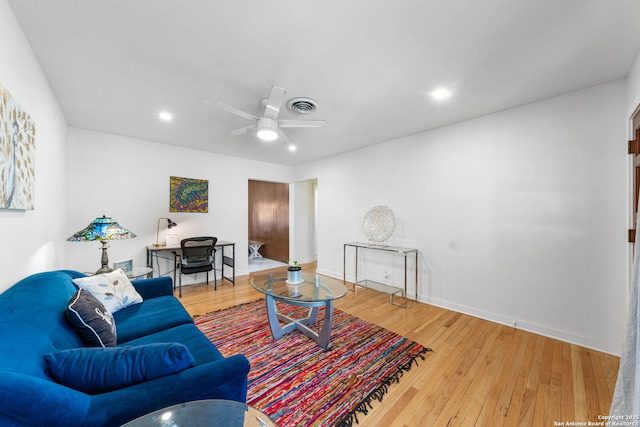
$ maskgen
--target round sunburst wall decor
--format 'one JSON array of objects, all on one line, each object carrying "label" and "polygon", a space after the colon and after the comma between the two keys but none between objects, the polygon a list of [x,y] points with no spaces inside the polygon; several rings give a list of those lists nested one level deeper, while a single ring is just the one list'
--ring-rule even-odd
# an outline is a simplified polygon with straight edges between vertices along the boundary
[{"label": "round sunburst wall decor", "polygon": [[393,233],[395,229],[395,217],[393,211],[386,206],[375,206],[367,212],[364,218],[364,233],[370,242],[380,243],[388,239]]}]

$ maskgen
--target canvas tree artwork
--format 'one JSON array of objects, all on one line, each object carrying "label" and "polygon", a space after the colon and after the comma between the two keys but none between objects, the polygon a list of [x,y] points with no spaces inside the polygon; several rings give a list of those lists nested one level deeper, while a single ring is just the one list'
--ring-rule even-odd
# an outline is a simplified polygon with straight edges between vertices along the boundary
[{"label": "canvas tree artwork", "polygon": [[35,124],[27,112],[23,110],[7,89],[0,83],[0,209],[11,209],[30,210],[34,209],[35,157]]}]

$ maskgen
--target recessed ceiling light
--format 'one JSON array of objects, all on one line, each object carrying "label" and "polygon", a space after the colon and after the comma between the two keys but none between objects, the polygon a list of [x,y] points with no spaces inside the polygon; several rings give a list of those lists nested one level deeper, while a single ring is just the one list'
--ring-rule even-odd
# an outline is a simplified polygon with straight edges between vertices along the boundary
[{"label": "recessed ceiling light", "polygon": [[431,96],[435,99],[438,100],[443,100],[448,98],[451,96],[451,92],[446,88],[439,88],[431,92]]},{"label": "recessed ceiling light", "polygon": [[159,117],[164,121],[170,121],[174,118],[173,117],[170,113],[166,112],[161,112],[160,114],[159,112]]},{"label": "recessed ceiling light", "polygon": [[297,147],[294,145],[289,145],[288,149],[293,152],[297,150]]}]

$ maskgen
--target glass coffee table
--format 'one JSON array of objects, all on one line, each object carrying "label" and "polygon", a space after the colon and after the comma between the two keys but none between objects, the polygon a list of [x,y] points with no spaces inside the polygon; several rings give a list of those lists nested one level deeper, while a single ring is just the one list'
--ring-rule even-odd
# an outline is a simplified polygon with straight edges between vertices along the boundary
[{"label": "glass coffee table", "polygon": [[[254,276],[251,280],[252,287],[266,295],[266,306],[269,324],[273,338],[277,340],[294,329],[301,331],[315,341],[322,348],[327,349],[329,345],[333,315],[333,301],[344,296],[348,291],[342,282],[328,277],[302,271],[302,282],[295,284],[287,284],[287,269],[283,268]],[[277,311],[276,302],[309,308],[309,316],[302,318],[293,318]],[[306,326],[316,324],[318,307],[325,307],[324,320],[322,327],[319,333]]]},{"label": "glass coffee table", "polygon": [[126,423],[123,427],[157,427],[212,426],[257,427],[278,427],[276,423],[265,414],[257,409],[242,403],[233,401],[212,399],[188,402],[168,407],[148,414]]}]

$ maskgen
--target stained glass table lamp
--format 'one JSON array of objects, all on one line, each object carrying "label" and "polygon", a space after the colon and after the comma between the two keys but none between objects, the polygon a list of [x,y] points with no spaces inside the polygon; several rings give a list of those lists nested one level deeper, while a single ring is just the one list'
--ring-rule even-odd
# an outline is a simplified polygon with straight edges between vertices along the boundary
[{"label": "stained glass table lamp", "polygon": [[107,251],[108,245],[107,241],[112,240],[131,239],[137,236],[130,231],[119,225],[116,221],[109,217],[103,216],[95,219],[85,228],[73,234],[67,241],[77,242],[94,241],[101,241],[102,247],[101,267],[95,274],[101,274],[113,271],[108,265],[109,264]]}]

